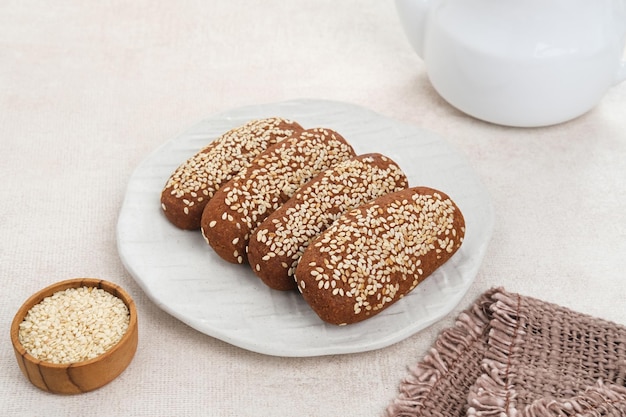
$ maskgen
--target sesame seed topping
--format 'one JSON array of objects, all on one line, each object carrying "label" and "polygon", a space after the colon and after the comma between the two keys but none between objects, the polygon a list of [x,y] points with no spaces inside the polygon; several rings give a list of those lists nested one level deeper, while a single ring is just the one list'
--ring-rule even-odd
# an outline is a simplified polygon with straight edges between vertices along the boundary
[{"label": "sesame seed topping", "polygon": [[[296,272],[297,281],[304,296],[309,301],[306,284],[317,281],[316,290],[326,292],[328,297],[343,299],[342,304],[349,308],[354,316],[350,321],[358,321],[377,313],[414,288],[440,265],[432,262],[424,263],[428,256],[435,258],[437,248],[447,255],[443,259],[447,260],[460,246],[464,237],[463,217],[451,199],[439,192],[423,187],[416,187],[387,195],[364,205],[343,215],[311,243],[310,248],[306,250]],[[451,228],[458,229],[457,236],[445,233]]]},{"label": "sesame seed topping", "polygon": [[[294,272],[300,258],[311,240],[324,230],[343,213],[385,194],[406,188],[408,184],[407,178],[397,164],[380,154],[365,154],[346,160],[323,172],[305,186],[299,189],[297,194],[272,214],[260,225],[250,243],[252,257],[256,254],[277,253],[278,257],[269,261],[272,257],[264,256],[267,260],[263,266],[269,272],[258,274],[268,285],[282,289],[295,288]],[[313,270],[311,276],[317,276],[317,271]],[[288,264],[287,259],[295,260]]]},{"label": "sesame seed topping", "polygon": [[[240,254],[245,253],[250,234],[266,218],[280,207],[305,183],[324,170],[354,156],[354,150],[344,139],[337,135],[332,139],[332,131],[325,129],[309,129],[287,139],[258,156],[246,170],[237,175],[208,203],[203,215],[203,223],[217,222],[215,226],[210,228],[202,226],[211,242],[227,241],[233,249],[237,248]],[[235,262],[226,250],[217,253],[228,261]],[[280,251],[280,247],[275,247],[272,251]],[[235,238],[240,238],[234,243]]]},{"label": "sesame seed topping", "polygon": [[[230,130],[214,140],[183,163],[174,171],[167,181],[163,190],[161,200],[169,208],[168,219],[176,224],[176,212],[182,211],[185,215],[197,217],[197,224],[195,228],[199,227],[200,217],[203,209],[207,202],[223,184],[230,180],[233,176],[245,169],[255,157],[268,148],[276,144],[295,133],[301,131],[302,127],[295,122],[279,118],[268,118],[249,121],[241,126]],[[194,210],[189,210],[194,206],[199,206]]]},{"label": "sesame seed topping", "polygon": [[[312,239],[323,231],[343,213],[385,194],[406,188],[408,184],[407,178],[398,165],[382,154],[365,154],[346,160],[323,172],[305,186],[299,189],[297,194],[263,222],[250,242],[252,261],[256,253],[262,254],[270,252],[277,252],[278,257],[266,263],[266,269],[258,275],[271,287],[281,289],[295,288],[296,284],[293,277],[298,262]],[[290,264],[286,264],[285,259],[293,259]],[[317,276],[318,271],[312,271],[312,276]]]}]

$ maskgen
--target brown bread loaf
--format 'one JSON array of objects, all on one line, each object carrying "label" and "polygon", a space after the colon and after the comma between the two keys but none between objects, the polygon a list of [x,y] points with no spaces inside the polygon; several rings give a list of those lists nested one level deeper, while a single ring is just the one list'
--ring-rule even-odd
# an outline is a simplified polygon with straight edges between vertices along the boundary
[{"label": "brown bread loaf", "polygon": [[264,221],[253,233],[248,246],[248,260],[254,272],[271,288],[279,290],[292,290],[297,288],[293,277],[298,261],[310,241],[324,230],[344,212],[357,207],[380,196],[406,188],[409,184],[406,176],[395,162],[383,155],[375,153],[358,156],[340,163],[318,175],[298,190],[296,194]]},{"label": "brown bread loaf", "polygon": [[304,298],[320,318],[328,323],[340,325],[358,322],[378,314],[408,293],[453,255],[461,245],[465,234],[465,225],[463,216],[456,204],[444,193],[427,187],[415,187],[385,195],[344,214],[325,231],[310,243],[300,260],[295,274],[298,287]]},{"label": "brown bread loaf", "polygon": [[271,118],[253,120],[241,126],[228,131],[213,141],[179,166],[171,175],[161,193],[161,206],[165,215],[170,222],[181,229],[194,230],[199,228],[203,210],[206,204],[213,196],[215,192],[263,151],[295,133],[300,133],[304,129],[296,122],[280,118],[275,117]]},{"label": "brown bread loaf", "polygon": [[342,136],[333,130],[319,128],[305,130],[299,134],[286,139],[259,155],[247,168],[218,190],[206,206],[202,216],[201,227],[204,238],[220,257],[232,263],[247,263],[247,246],[251,234],[263,220],[290,198],[302,185],[324,170],[354,156],[354,151]]}]

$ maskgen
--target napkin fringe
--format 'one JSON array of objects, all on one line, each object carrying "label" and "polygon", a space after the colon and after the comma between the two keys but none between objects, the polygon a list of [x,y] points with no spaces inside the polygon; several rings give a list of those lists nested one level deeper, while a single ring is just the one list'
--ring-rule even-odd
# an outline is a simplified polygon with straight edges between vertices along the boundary
[{"label": "napkin fringe", "polygon": [[626,415],[626,388],[611,384],[606,384],[600,379],[596,386],[589,388],[582,394],[566,400],[542,399],[537,401],[525,408],[522,417],[572,417],[576,416],[581,417],[622,417]]},{"label": "napkin fringe", "polygon": [[497,292],[490,295],[494,302],[491,307],[492,320],[489,324],[488,352],[483,361],[484,373],[477,378],[468,395],[468,417],[575,417],[626,417],[626,388],[603,383],[600,379],[596,386],[589,388],[579,395],[566,399],[540,399],[519,411],[516,403],[517,395],[514,382],[517,375],[514,370],[519,368],[521,362],[519,359],[528,319],[521,311],[521,295]]},{"label": "napkin fringe", "polygon": [[517,362],[520,350],[518,346],[524,333],[526,318],[520,315],[521,296],[498,292],[492,294],[491,312],[492,316],[488,340],[488,353],[483,360],[482,364],[484,372],[471,388],[468,397],[469,408],[467,414],[471,417],[479,416],[486,417],[516,416],[516,402],[517,396],[513,383],[516,366],[512,365]]},{"label": "napkin fringe", "polygon": [[387,417],[420,416],[423,409],[429,409],[429,416],[440,417],[448,417],[433,411],[432,403],[438,399],[431,397],[432,391],[447,378],[451,378],[453,369],[465,366],[462,362],[463,356],[466,352],[470,351],[476,343],[483,343],[484,335],[490,320],[489,306],[492,302],[491,297],[499,289],[494,289],[483,294],[471,307],[460,314],[454,326],[441,332],[434,345],[420,362],[409,368],[409,373],[400,384],[399,394],[389,406],[386,411]]}]

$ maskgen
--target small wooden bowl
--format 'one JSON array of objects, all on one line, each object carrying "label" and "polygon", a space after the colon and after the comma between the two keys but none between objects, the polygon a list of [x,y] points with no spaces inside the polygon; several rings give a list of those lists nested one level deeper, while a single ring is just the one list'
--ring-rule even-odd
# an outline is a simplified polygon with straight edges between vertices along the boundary
[{"label": "small wooden bowl", "polygon": [[[98,279],[90,278],[78,278],[59,282],[43,289],[29,298],[20,308],[14,318],[11,327],[11,339],[18,364],[22,372],[32,384],[45,391],[58,394],[76,394],[90,391],[101,387],[110,382],[123,372],[130,363],[136,351],[138,340],[137,312],[134,301],[122,288],[113,283]],[[129,309],[129,327],[118,343],[102,354],[92,359],[80,362],[63,364],[56,364],[40,360],[29,354],[20,342],[18,334],[20,325],[31,308],[47,297],[57,292],[70,288],[78,288],[83,286],[100,288],[121,299]]]}]

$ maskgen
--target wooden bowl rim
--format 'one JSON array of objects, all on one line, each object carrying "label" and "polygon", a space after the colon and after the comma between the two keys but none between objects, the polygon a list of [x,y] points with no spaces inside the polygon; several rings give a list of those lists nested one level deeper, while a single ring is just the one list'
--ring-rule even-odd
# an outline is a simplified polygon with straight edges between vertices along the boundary
[{"label": "wooden bowl rim", "polygon": [[[46,287],[35,293],[26,300],[18,310],[12,322],[10,331],[12,344],[24,359],[35,364],[53,369],[62,369],[88,366],[112,355],[122,346],[128,342],[132,336],[133,329],[137,327],[137,313],[135,303],[128,293],[118,285],[106,280],[95,278],[74,278],[57,282]],[[126,305],[129,310],[129,325],[126,331],[120,340],[113,346],[104,353],[86,361],[58,364],[39,359],[31,355],[24,347],[19,340],[19,326],[30,309],[47,297],[57,292],[70,288],[78,288],[83,286],[88,287],[100,288],[121,299]]]}]

